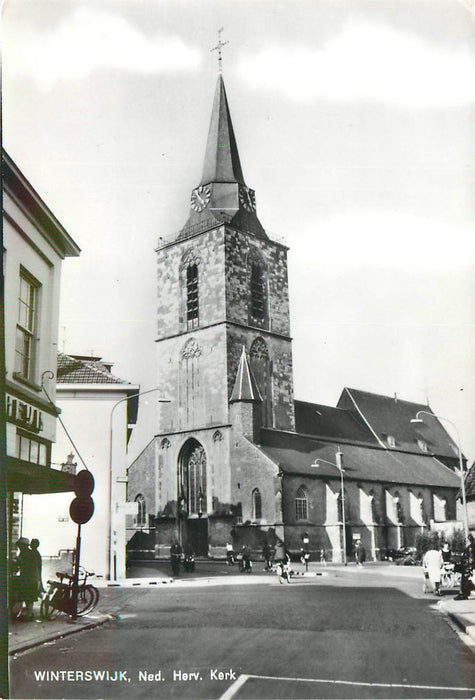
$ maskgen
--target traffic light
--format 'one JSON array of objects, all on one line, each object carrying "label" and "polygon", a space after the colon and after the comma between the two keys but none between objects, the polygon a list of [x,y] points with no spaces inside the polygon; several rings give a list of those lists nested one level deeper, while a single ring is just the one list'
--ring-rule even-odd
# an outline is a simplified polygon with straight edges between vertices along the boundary
[{"label": "traffic light", "polygon": [[74,478],[73,486],[76,496],[71,503],[69,511],[71,517],[74,522],[81,525],[86,523],[92,518],[94,511],[94,502],[90,495],[94,489],[94,478],[90,471],[86,470],[81,470]]}]

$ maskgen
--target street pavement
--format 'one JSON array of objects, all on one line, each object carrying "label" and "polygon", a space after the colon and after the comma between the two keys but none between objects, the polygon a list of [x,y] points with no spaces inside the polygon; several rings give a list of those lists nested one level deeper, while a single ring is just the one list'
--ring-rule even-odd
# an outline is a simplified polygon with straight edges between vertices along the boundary
[{"label": "street pavement", "polygon": [[[10,640],[12,697],[116,698],[125,697],[199,698],[442,697],[474,697],[475,680],[474,656],[439,614],[451,615],[468,634],[475,629],[475,601],[453,601],[455,591],[445,593],[441,600],[422,592],[421,569],[386,565],[312,567],[306,576],[302,566],[290,586],[280,585],[275,574],[265,573],[258,562],[252,575],[241,574],[220,562],[198,562],[196,571],[171,582],[167,562],[134,567],[134,578],[112,587],[102,582],[99,610],[75,623],[59,620],[52,622],[15,623]],[[127,681],[37,681],[32,671],[91,669],[125,671]],[[139,673],[148,674],[154,680],[139,679]],[[95,629],[75,635],[87,625]],[[173,673],[182,674],[173,681]]]}]

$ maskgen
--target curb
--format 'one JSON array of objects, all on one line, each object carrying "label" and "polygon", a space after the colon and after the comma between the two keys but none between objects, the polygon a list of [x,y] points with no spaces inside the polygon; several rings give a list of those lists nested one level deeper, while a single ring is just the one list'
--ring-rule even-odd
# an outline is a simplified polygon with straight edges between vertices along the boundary
[{"label": "curb", "polygon": [[28,650],[56,640],[76,634],[80,632],[98,627],[112,620],[117,619],[116,615],[111,613],[102,615],[102,618],[74,628],[65,630],[63,629],[57,631],[48,636],[21,644],[8,651],[8,656],[13,656],[17,654],[22,653]]},{"label": "curb", "polygon": [[128,587],[126,588],[145,586],[143,587],[158,586],[162,584],[170,584],[175,580],[172,578],[152,578],[136,579],[130,578],[132,579],[122,579],[115,581],[96,581],[94,585],[99,589],[106,588],[113,588]]},{"label": "curb", "polygon": [[464,614],[454,612],[450,610],[444,605],[443,601],[439,601],[438,607],[440,611],[444,615],[462,632],[471,638],[472,641],[475,642],[475,624],[471,624],[471,622],[467,622],[466,617]]}]

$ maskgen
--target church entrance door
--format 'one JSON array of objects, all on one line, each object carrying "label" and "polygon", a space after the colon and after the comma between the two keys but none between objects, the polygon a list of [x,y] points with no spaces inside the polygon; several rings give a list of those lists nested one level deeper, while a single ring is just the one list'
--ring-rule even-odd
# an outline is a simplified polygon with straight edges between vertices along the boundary
[{"label": "church entrance door", "polygon": [[196,556],[208,556],[208,519],[206,518],[187,519],[187,540]]}]

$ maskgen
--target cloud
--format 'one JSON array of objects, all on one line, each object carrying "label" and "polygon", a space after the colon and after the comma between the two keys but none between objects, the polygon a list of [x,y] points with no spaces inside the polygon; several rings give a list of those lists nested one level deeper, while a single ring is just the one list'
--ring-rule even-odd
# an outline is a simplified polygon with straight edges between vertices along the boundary
[{"label": "cloud", "polygon": [[[298,257],[298,250],[305,250],[302,263],[317,259],[322,263],[344,265],[372,264],[411,269],[429,268],[436,269],[446,269],[450,266],[475,266],[475,243],[472,231],[467,228],[454,227],[414,216],[402,214],[361,213],[336,217],[319,224],[319,234],[316,239],[314,224],[302,229],[302,240],[292,253]],[[308,255],[310,248],[312,253]]]},{"label": "cloud", "polygon": [[4,31],[4,68],[7,73],[28,75],[44,87],[50,87],[59,80],[84,78],[99,68],[114,68],[146,74],[198,69],[201,59],[200,53],[189,46],[179,37],[161,35],[147,36],[123,18],[97,9],[84,7],[77,9],[60,22],[55,28],[40,34],[28,30]]},{"label": "cloud", "polygon": [[385,102],[402,107],[419,108],[444,106],[461,104],[475,99],[475,55],[466,48],[442,48],[426,42],[423,38],[388,27],[353,22],[346,25],[339,34],[318,49],[302,46],[265,48],[253,55],[241,56],[238,65],[238,74],[255,89],[277,91],[298,102],[310,101],[316,98],[326,98],[339,101],[362,100]]}]

